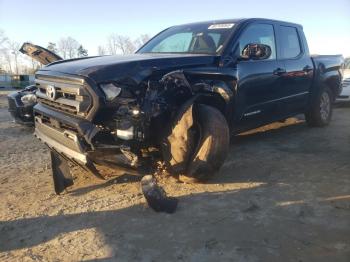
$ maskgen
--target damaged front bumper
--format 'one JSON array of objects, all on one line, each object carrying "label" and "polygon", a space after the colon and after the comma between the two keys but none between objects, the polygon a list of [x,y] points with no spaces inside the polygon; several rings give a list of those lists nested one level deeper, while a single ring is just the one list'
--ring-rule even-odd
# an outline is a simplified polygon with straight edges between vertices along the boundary
[{"label": "damaged front bumper", "polygon": [[35,117],[35,124],[36,126],[34,135],[40,140],[46,144],[47,146],[61,154],[62,154],[82,164],[87,164],[87,158],[86,154],[82,148],[82,146],[79,142],[77,135],[75,133],[65,130],[62,132],[48,125],[43,123],[42,119],[38,117]]},{"label": "damaged front bumper", "polygon": [[40,104],[37,104],[34,109],[35,119],[35,131],[34,135],[47,145],[50,148],[65,156],[71,160],[80,164],[88,164],[87,152],[92,149],[92,138],[100,131],[97,127],[87,120],[76,118],[60,112],[52,110]]},{"label": "damaged front bumper", "polygon": [[[114,167],[129,168],[134,169],[140,166],[138,162],[139,160],[136,154],[132,152],[132,146],[142,144],[142,140],[136,140],[137,136],[137,126],[123,130],[116,130],[116,132],[108,133],[99,126],[87,120],[68,115],[49,108],[39,103],[34,107],[35,123],[35,131],[34,135],[44,143],[52,150],[69,160],[85,168],[91,169],[92,163],[105,164]],[[92,171],[95,175],[96,170]]]}]

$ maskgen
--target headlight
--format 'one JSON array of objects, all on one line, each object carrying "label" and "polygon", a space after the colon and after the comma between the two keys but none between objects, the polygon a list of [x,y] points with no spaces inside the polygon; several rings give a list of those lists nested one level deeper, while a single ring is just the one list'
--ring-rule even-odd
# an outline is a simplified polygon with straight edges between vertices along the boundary
[{"label": "headlight", "polygon": [[26,95],[25,95],[21,97],[21,102],[22,100],[23,104],[27,105],[34,104],[37,102],[37,99],[35,94],[28,94]]},{"label": "headlight", "polygon": [[117,86],[112,83],[108,83],[106,84],[101,84],[100,86],[105,94],[107,100],[110,101],[111,101],[121,93],[121,88]]},{"label": "headlight", "polygon": [[117,137],[124,140],[130,140],[134,138],[134,127],[133,126],[129,127],[129,128],[125,130],[117,129],[116,132]]}]

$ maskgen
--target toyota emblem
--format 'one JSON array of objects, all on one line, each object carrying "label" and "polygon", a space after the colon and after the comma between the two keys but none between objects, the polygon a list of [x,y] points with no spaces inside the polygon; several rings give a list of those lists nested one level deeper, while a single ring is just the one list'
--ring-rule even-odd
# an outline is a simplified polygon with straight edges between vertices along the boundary
[{"label": "toyota emblem", "polygon": [[50,85],[48,85],[46,89],[46,96],[51,100],[55,100],[56,98],[56,90],[54,86]]}]

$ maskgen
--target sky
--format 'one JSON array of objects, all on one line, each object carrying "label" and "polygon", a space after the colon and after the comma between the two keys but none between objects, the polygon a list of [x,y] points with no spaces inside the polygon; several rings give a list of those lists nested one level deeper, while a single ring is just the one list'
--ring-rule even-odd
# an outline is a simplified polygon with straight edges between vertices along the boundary
[{"label": "sky", "polygon": [[22,0],[0,0],[0,27],[11,40],[21,42],[28,41],[46,47],[48,42],[56,42],[62,37],[70,36],[76,39],[89,51],[89,55],[96,55],[98,45],[105,45],[107,37],[112,33],[129,36],[135,38],[142,34],[153,35],[169,26],[191,22],[231,18],[263,17],[288,21],[302,24],[310,47],[310,51],[314,54],[342,54],[350,57],[350,0],[289,0],[285,1],[279,0],[228,0],[202,1],[188,0],[151,0],[143,1],[129,0],[125,1],[99,0],[60,0],[56,1]]}]

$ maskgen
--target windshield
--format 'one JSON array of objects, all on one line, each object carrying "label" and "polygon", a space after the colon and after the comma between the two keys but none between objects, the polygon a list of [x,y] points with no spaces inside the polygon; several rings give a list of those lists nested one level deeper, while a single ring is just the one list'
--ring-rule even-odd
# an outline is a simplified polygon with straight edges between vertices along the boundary
[{"label": "windshield", "polygon": [[224,44],[232,31],[234,25],[233,23],[213,24],[205,23],[207,24],[199,24],[179,26],[172,27],[162,32],[150,41],[137,52],[140,53],[183,53],[206,54],[219,54],[222,50]]}]

